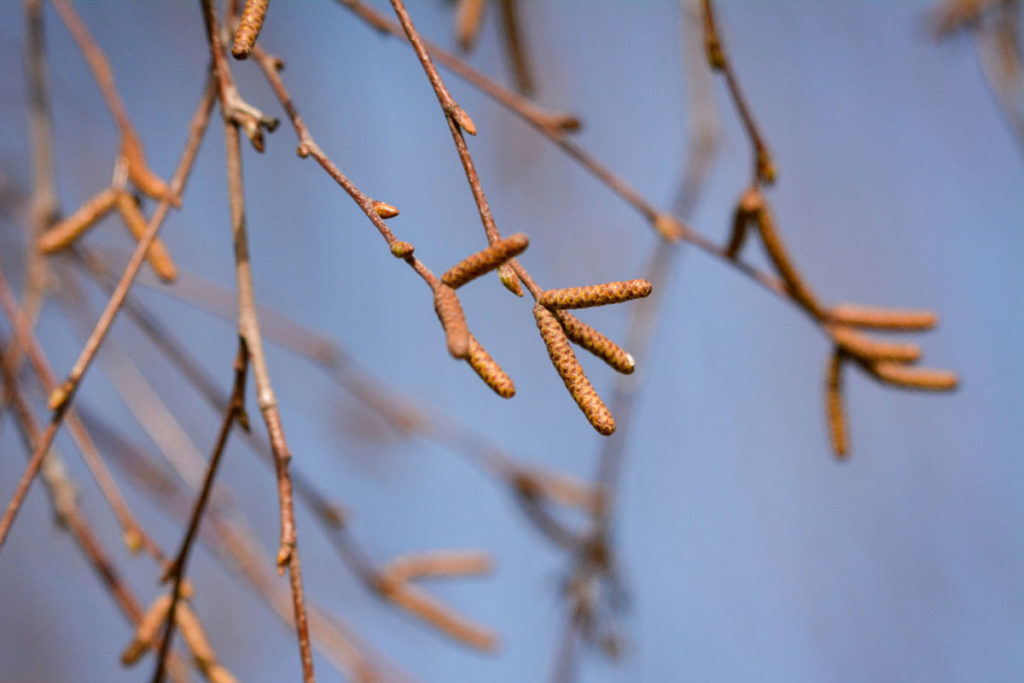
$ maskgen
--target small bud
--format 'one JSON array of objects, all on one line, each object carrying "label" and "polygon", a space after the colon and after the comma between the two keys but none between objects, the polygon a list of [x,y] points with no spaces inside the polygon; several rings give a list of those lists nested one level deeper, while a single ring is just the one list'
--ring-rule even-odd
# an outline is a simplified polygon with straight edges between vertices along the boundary
[{"label": "small bud", "polygon": [[69,398],[74,385],[69,379],[62,384],[53,389],[48,398],[48,405],[49,409],[55,411],[63,407]]},{"label": "small bud", "polygon": [[375,201],[373,207],[376,214],[383,219],[388,219],[399,215],[399,210],[394,206],[382,201]]},{"label": "small bud", "polygon": [[504,287],[518,297],[523,297],[524,293],[518,277],[512,267],[506,263],[497,268],[499,279]]},{"label": "small bud", "polygon": [[408,242],[402,241],[395,241],[390,248],[392,254],[397,258],[404,259],[413,255],[415,246]]},{"label": "small bud", "polygon": [[142,538],[137,528],[132,527],[124,528],[123,537],[123,542],[130,553],[136,554],[142,549]]},{"label": "small bud", "polygon": [[661,213],[656,216],[653,224],[655,229],[664,240],[674,243],[680,241],[686,233],[686,229],[673,215],[666,213]]},{"label": "small bud", "polygon": [[478,133],[476,127],[473,121],[470,117],[459,105],[455,104],[450,111],[452,118],[460,128],[470,135],[474,136]]}]

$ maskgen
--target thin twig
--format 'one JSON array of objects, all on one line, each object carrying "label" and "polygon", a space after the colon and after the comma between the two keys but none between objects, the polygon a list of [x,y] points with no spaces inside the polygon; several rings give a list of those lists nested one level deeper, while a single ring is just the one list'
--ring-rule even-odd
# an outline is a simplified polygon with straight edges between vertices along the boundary
[{"label": "thin twig", "polygon": [[187,529],[176,556],[165,575],[165,579],[173,579],[171,598],[157,661],[157,666],[152,678],[153,683],[159,683],[163,680],[167,656],[172,642],[178,603],[181,596],[182,584],[186,574],[189,554],[197,535],[198,529],[210,495],[217,469],[223,454],[233,425],[244,414],[245,382],[248,369],[248,351],[244,338],[240,338],[238,351],[234,364],[234,385],[228,402],[203,483],[194,505]]}]

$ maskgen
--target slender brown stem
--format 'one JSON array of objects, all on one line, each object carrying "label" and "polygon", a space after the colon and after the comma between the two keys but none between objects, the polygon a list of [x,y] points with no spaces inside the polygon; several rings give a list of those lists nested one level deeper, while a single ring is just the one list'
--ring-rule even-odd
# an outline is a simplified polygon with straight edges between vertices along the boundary
[{"label": "slender brown stem", "polygon": [[133,134],[134,129],[123,102],[115,85],[113,72],[107,59],[79,15],[68,0],[50,0],[64,24],[72,35],[88,64],[109,108],[117,126],[124,135]]},{"label": "slender brown stem", "polygon": [[51,397],[51,407],[55,410],[51,421],[38,446],[44,451],[50,445],[63,417],[63,408],[72,398],[84,374],[90,365],[107,334],[145,259],[149,248],[156,236],[169,209],[173,197],[180,197],[207,126],[214,99],[214,91],[209,83],[190,122],[189,133],[183,153],[171,182],[171,192],[161,200],[150,220],[145,234],[140,238],[128,264],[92,333],[83,348],[67,379]]},{"label": "slender brown stem", "polygon": [[703,0],[705,37],[712,66],[723,73],[731,97],[749,138],[754,152],[753,176],[754,182],[773,183],[776,171],[770,154],[743,93],[733,67],[722,44],[721,37],[717,27],[712,0]]},{"label": "slender brown stem", "polygon": [[26,283],[23,307],[33,325],[41,305],[48,276],[47,260],[35,247],[36,240],[56,221],[59,211],[54,170],[53,137],[45,46],[45,37],[43,17],[43,0],[23,0],[26,23],[26,79],[28,87],[29,123],[32,154],[32,187],[29,238],[26,245]]},{"label": "slender brown stem", "polygon": [[[125,543],[132,549],[144,548],[161,565],[165,560],[163,553],[159,547],[145,531],[132,512],[84,425],[75,413],[69,407],[66,419],[73,438],[101,490],[121,524],[125,535]],[[57,387],[56,378],[31,328],[31,323],[19,305],[3,273],[0,268],[0,306],[14,329],[18,347],[25,349],[44,391],[48,394]]]},{"label": "slender brown stem", "polygon": [[182,583],[186,574],[189,554],[197,535],[200,523],[212,490],[213,482],[233,425],[244,414],[245,382],[248,369],[248,351],[244,338],[240,338],[238,351],[234,364],[234,385],[229,399],[201,489],[195,501],[187,529],[176,556],[164,578],[173,578],[170,607],[168,611],[158,656],[156,669],[152,678],[153,683],[160,683],[164,677],[167,656],[172,643],[178,603],[181,596]]},{"label": "slender brown stem", "polygon": [[534,89],[532,70],[528,60],[520,27],[519,12],[519,0],[500,0],[500,16],[503,28],[504,44],[507,57],[512,66],[513,75],[517,90],[524,95],[530,95]]},{"label": "slender brown stem", "polygon": [[228,70],[220,34],[210,0],[200,0],[207,25],[210,48],[220,89],[220,103],[223,110],[228,187],[238,292],[238,333],[247,346],[253,371],[258,405],[267,429],[276,466],[281,525],[280,546],[276,557],[279,573],[288,567],[292,593],[294,614],[304,681],[312,683],[315,679],[297,544],[291,481],[288,470],[291,454],[284,432],[263,350],[253,289],[246,227],[245,206],[238,121],[232,117],[232,103],[227,86]]}]

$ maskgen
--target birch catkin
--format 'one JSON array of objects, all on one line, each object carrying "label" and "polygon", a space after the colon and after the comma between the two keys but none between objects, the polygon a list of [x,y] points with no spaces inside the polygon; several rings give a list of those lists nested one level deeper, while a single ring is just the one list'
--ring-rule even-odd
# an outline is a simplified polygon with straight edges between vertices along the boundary
[{"label": "birch catkin", "polygon": [[843,356],[841,349],[836,348],[830,358],[826,376],[826,412],[832,445],[836,456],[842,458],[847,455],[849,447],[845,411],[842,394],[842,384],[841,375]]},{"label": "birch catkin", "polygon": [[482,380],[500,396],[504,398],[512,398],[515,393],[515,386],[511,379],[475,338],[471,333],[469,339],[469,354],[467,360],[470,365]]},{"label": "birch catkin", "polygon": [[870,370],[881,380],[892,385],[908,388],[937,391],[947,391],[956,388],[958,381],[956,373],[946,370],[927,368],[914,368],[899,363],[883,361],[869,366]]},{"label": "birch catkin", "polygon": [[609,435],[615,431],[614,418],[590,383],[570,346],[569,341],[561,325],[552,312],[538,303],[533,309],[539,331],[547,347],[551,361],[561,377],[567,389],[594,428],[603,435]]},{"label": "birch catkin", "polygon": [[469,332],[462,308],[454,289],[440,282],[434,290],[434,305],[436,313],[446,334],[446,340],[449,352],[453,357],[465,359],[469,357]]},{"label": "birch catkin", "polygon": [[913,363],[920,359],[921,351],[919,345],[911,343],[899,343],[878,341],[845,326],[829,326],[829,330],[836,343],[844,350],[852,355],[868,360],[896,361],[906,363]]},{"label": "birch catkin", "polygon": [[70,216],[55,225],[41,235],[38,241],[38,247],[43,253],[48,253],[69,247],[74,241],[114,207],[117,201],[118,191],[112,188],[106,188],[86,202]]},{"label": "birch catkin", "polygon": [[822,311],[809,287],[805,283],[796,268],[792,263],[775,228],[770,211],[767,206],[762,205],[755,215],[756,221],[762,241],[768,254],[793,297],[818,319],[823,317]]},{"label": "birch catkin", "polygon": [[755,219],[757,214],[763,207],[763,199],[758,189],[754,187],[748,189],[738,201],[734,211],[732,230],[729,241],[725,249],[725,254],[731,258],[735,258],[744,244],[747,233],[748,224]]},{"label": "birch catkin", "polygon": [[494,269],[505,262],[523,252],[528,246],[528,238],[523,233],[516,233],[506,238],[498,240],[486,248],[467,257],[444,273],[441,278],[443,283],[452,288],[456,289],[476,278]]},{"label": "birch catkin", "polygon": [[165,594],[158,597],[147,610],[138,624],[132,640],[122,653],[121,660],[123,665],[128,666],[138,661],[153,644],[157,637],[161,626],[165,621],[172,601],[170,594]]},{"label": "birch catkin", "polygon": [[455,19],[455,36],[460,49],[467,50],[471,48],[476,39],[483,16],[486,0],[459,0],[456,10]]},{"label": "birch catkin", "polygon": [[548,308],[557,309],[572,309],[606,305],[627,301],[632,299],[645,297],[649,295],[652,287],[649,281],[641,279],[615,282],[580,287],[546,290],[539,299],[540,304]]},{"label": "birch catkin", "polygon": [[[177,269],[171,256],[164,243],[158,238],[154,238],[147,251],[147,259],[156,274],[163,280],[167,282],[173,282],[177,277]],[[118,193],[117,198],[118,207],[126,226],[138,242],[147,230],[147,222],[139,207],[132,196],[123,191]]]},{"label": "birch catkin", "polygon": [[853,304],[839,304],[831,309],[828,313],[829,318],[836,323],[858,327],[898,330],[925,330],[934,327],[938,322],[937,314],[931,311],[923,310],[911,310],[891,309]]},{"label": "birch catkin", "polygon": [[556,316],[569,339],[604,361],[619,373],[628,374],[633,372],[635,368],[634,357],[615,343],[589,325],[581,321],[569,312],[559,311]]},{"label": "birch catkin", "polygon": [[268,5],[268,0],[247,0],[244,7],[234,38],[231,53],[237,59],[247,59],[251,54],[263,23]]},{"label": "birch catkin", "polygon": [[162,200],[169,197],[172,205],[176,207],[181,207],[180,198],[172,194],[168,185],[157,175],[150,168],[145,158],[142,143],[134,131],[122,131],[120,153],[127,165],[129,179],[142,193],[156,200]]}]

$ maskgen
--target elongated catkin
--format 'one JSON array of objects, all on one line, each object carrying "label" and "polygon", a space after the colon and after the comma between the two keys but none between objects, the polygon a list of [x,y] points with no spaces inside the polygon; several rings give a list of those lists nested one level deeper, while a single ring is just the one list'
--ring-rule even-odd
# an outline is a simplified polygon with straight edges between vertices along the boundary
[{"label": "elongated catkin", "polygon": [[[147,251],[147,260],[154,271],[163,281],[172,282],[177,279],[177,268],[166,246],[159,238],[155,238],[151,243]],[[140,241],[147,228],[147,221],[133,197],[126,192],[119,192],[117,199],[118,207],[126,226],[136,240]]]},{"label": "elongated catkin", "polygon": [[845,410],[842,393],[842,380],[841,375],[843,356],[841,349],[836,348],[830,358],[827,369],[826,378],[826,395],[825,399],[827,420],[833,449],[837,457],[844,458],[848,453],[849,448]]},{"label": "elongated catkin", "polygon": [[515,387],[513,381],[502,369],[499,365],[477,341],[471,333],[469,339],[469,353],[467,361],[480,378],[500,396],[504,398],[512,398],[515,394]]},{"label": "elongated catkin", "polygon": [[455,38],[461,50],[467,50],[471,48],[478,34],[487,0],[459,0],[456,8],[455,19]]},{"label": "elongated catkin", "polygon": [[153,644],[157,637],[161,626],[166,619],[171,603],[171,597],[168,593],[160,596],[154,601],[138,623],[132,640],[122,653],[121,658],[122,664],[126,666],[133,664],[138,661]]},{"label": "elongated catkin", "polygon": [[776,231],[770,211],[767,206],[762,205],[756,213],[756,221],[763,244],[777,271],[782,278],[793,297],[818,319],[822,319],[823,313],[815,297],[791,261],[781,239]]},{"label": "elongated catkin", "polygon": [[635,362],[632,356],[618,345],[589,325],[583,322],[567,311],[559,311],[556,315],[569,339],[604,361],[619,373],[629,374],[635,370]]},{"label": "elongated catkin", "polygon": [[470,281],[494,269],[505,262],[523,252],[528,246],[528,238],[523,233],[518,233],[496,241],[486,248],[467,257],[444,273],[441,278],[442,282],[455,290]]},{"label": "elongated catkin", "polygon": [[72,214],[49,229],[40,236],[37,245],[42,252],[48,253],[69,247],[78,237],[91,227],[114,207],[117,201],[118,191],[112,188],[106,188],[87,201]]},{"label": "elongated catkin", "polygon": [[561,377],[567,389],[594,428],[603,435],[609,435],[615,431],[614,418],[590,383],[570,346],[569,341],[561,325],[552,312],[538,303],[533,309],[538,328],[548,350],[551,361]]},{"label": "elongated catkin", "polygon": [[886,342],[873,339],[847,326],[828,326],[831,334],[836,343],[844,350],[850,354],[866,360],[875,360],[896,361],[906,363],[916,362],[921,357],[921,350],[919,345],[911,343]]},{"label": "elongated catkin", "polygon": [[553,289],[544,291],[538,302],[547,308],[558,309],[572,309],[606,305],[617,303],[648,296],[651,291],[651,283],[642,279],[614,282],[588,286],[560,289]]},{"label": "elongated catkin", "polygon": [[836,323],[858,327],[898,330],[925,330],[934,327],[938,321],[938,317],[935,312],[926,310],[894,309],[867,306],[855,304],[839,304],[829,310],[828,317]]},{"label": "elongated catkin", "polygon": [[247,0],[244,7],[234,38],[231,53],[237,59],[247,59],[251,54],[263,24],[268,5],[268,0]]},{"label": "elongated catkin", "polygon": [[168,185],[156,174],[151,170],[146,160],[141,141],[133,130],[122,131],[120,154],[127,164],[129,179],[142,193],[156,200],[162,200],[170,196],[170,203],[177,208],[181,206],[180,198],[172,194]]},{"label": "elongated catkin", "polygon": [[446,340],[449,352],[453,357],[465,359],[469,357],[470,337],[468,328],[461,305],[455,292],[452,288],[440,282],[435,289],[434,296],[434,307],[446,335]]},{"label": "elongated catkin", "polygon": [[892,385],[908,388],[936,391],[948,391],[956,388],[959,380],[955,372],[941,369],[910,367],[900,363],[882,361],[869,366],[872,372],[881,380]]}]

